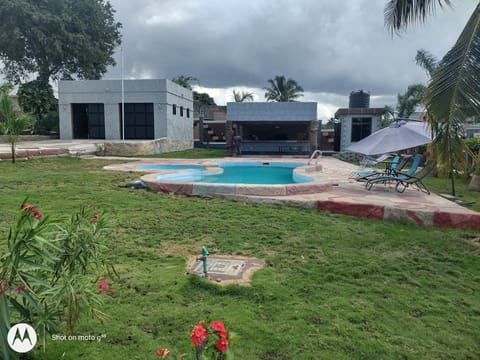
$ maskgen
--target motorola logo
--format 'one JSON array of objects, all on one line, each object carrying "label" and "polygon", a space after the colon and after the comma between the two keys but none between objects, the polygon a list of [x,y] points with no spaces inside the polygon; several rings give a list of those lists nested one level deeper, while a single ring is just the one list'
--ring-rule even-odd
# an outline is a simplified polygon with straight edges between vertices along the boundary
[{"label": "motorola logo", "polygon": [[7,336],[7,340],[10,348],[16,352],[21,353],[25,353],[33,349],[37,341],[37,335],[34,329],[30,325],[23,323],[19,323],[10,328]]}]

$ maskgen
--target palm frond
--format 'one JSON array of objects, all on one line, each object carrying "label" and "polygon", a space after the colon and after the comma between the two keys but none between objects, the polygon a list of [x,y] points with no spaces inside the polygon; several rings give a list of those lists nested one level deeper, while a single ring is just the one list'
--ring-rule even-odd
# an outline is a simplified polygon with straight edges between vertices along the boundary
[{"label": "palm frond", "polygon": [[391,33],[403,30],[412,23],[419,22],[424,22],[427,17],[435,13],[438,6],[443,7],[444,5],[451,6],[451,0],[389,0],[384,9],[384,19],[385,25]]},{"label": "palm frond", "polygon": [[240,92],[236,92],[234,89],[233,91],[234,101],[237,102],[252,101],[254,100],[253,93],[251,92],[246,92],[244,91]]},{"label": "palm frond", "polygon": [[423,49],[419,49],[421,50],[418,50],[415,58],[416,64],[423,68],[427,73],[430,77],[436,68],[438,64],[438,60],[437,59],[434,55],[427,51]]},{"label": "palm frond", "polygon": [[432,78],[426,90],[425,103],[428,111],[434,137],[433,150],[439,164],[448,165],[449,171],[453,172],[453,164],[461,164],[465,161],[462,153],[463,145],[463,124],[466,118],[480,113],[480,3],[476,8],[452,49],[446,54],[432,74]]}]

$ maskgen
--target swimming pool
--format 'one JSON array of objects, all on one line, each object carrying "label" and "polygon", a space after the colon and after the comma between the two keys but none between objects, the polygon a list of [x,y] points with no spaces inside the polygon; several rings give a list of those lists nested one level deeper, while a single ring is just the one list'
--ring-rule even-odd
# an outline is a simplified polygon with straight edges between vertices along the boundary
[{"label": "swimming pool", "polygon": [[141,170],[180,170],[187,169],[204,170],[205,168],[204,166],[196,164],[148,164],[144,165],[138,165],[137,168]]},{"label": "swimming pool", "polygon": [[157,175],[158,180],[176,181],[202,183],[243,184],[263,184],[267,185],[303,183],[312,181],[313,179],[309,177],[296,174],[293,169],[304,165],[303,163],[289,162],[221,162],[215,164],[218,168],[211,168],[206,171],[179,172],[171,174]]}]

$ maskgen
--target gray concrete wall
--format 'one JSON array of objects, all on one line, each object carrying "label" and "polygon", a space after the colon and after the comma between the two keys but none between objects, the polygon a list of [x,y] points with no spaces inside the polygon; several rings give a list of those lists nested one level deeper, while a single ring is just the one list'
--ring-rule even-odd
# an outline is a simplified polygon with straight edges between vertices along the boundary
[{"label": "gray concrete wall", "polygon": [[[168,80],[166,96],[167,104],[165,108],[167,121],[166,121],[165,138],[177,140],[193,140],[193,125],[194,121],[193,116],[193,94],[190,90],[190,97],[186,97],[184,91],[186,89]],[[173,114],[173,105],[176,105],[176,115]],[[187,117],[187,109],[189,109],[189,117]],[[183,106],[183,116],[181,113],[181,109]]]},{"label": "gray concrete wall", "polygon": [[[157,80],[124,80],[124,103],[153,103],[154,109],[154,124],[155,138],[162,138],[166,137],[172,140],[178,140],[184,143],[193,143],[193,92],[166,79]],[[71,103],[103,103],[105,114],[105,140],[119,140],[121,134],[119,105],[122,101],[122,80],[85,80],[83,81],[59,81],[60,139],[72,139],[73,133],[71,107]],[[172,114],[172,104],[177,104],[177,115]],[[184,116],[180,117],[180,106],[184,106]],[[190,117],[186,118],[186,109],[190,109]]]},{"label": "gray concrete wall", "polygon": [[228,121],[238,122],[247,121],[303,121],[310,121],[317,120],[317,102],[232,102],[227,104],[227,117]]}]

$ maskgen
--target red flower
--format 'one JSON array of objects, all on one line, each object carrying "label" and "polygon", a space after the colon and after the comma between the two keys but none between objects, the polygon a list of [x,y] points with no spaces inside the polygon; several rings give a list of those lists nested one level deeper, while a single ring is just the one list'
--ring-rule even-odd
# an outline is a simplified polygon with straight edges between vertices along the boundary
[{"label": "red flower", "polygon": [[2,296],[6,291],[4,288],[0,288],[0,296]]},{"label": "red flower", "polygon": [[20,284],[16,287],[15,291],[18,293],[22,292],[25,288],[26,287],[22,284]]},{"label": "red flower", "polygon": [[223,353],[224,353],[227,351],[228,345],[228,341],[226,338],[222,337],[221,338],[215,341],[215,345],[217,349]]},{"label": "red flower", "polygon": [[21,209],[29,209],[33,207],[35,206],[33,205],[28,203],[24,203],[21,205]]},{"label": "red flower", "polygon": [[156,355],[162,357],[162,358],[167,357],[170,355],[170,351],[168,349],[164,348],[160,348],[156,351]]},{"label": "red flower", "polygon": [[214,329],[221,338],[226,338],[227,333],[223,322],[217,321],[213,321],[210,323],[210,327]]},{"label": "red flower", "polygon": [[33,214],[34,218],[38,220],[41,220],[42,216],[37,207],[32,204],[27,203],[23,203],[21,206],[21,209],[26,210]]},{"label": "red flower", "polygon": [[208,335],[207,329],[203,326],[203,321],[201,321],[196,325],[195,325],[190,335],[192,343],[197,346],[198,346],[203,343],[206,339]]},{"label": "red flower", "polygon": [[112,296],[114,291],[112,287],[105,282],[107,281],[103,278],[101,278],[98,282],[98,291],[100,294],[103,293],[107,293]]}]

